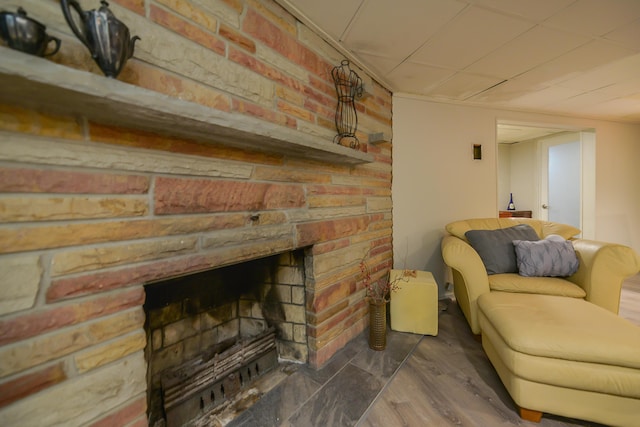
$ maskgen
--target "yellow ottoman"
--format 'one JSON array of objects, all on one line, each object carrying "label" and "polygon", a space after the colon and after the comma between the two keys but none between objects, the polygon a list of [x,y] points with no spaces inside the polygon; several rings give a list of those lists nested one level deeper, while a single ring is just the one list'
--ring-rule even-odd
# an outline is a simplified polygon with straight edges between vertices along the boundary
[{"label": "yellow ottoman", "polygon": [[[399,280],[399,289],[391,293],[390,309],[391,329],[397,331],[408,332],[426,335],[437,335],[438,329],[438,287],[431,272],[413,271],[416,277],[410,275],[407,280]],[[390,280],[393,280],[402,274],[404,270],[391,270]]]},{"label": "yellow ottoman", "polygon": [[636,427],[640,425],[640,327],[596,305],[578,298],[548,295],[502,292],[483,293],[477,300],[479,323],[482,333],[482,346],[508,392],[520,409],[521,418],[539,422],[543,412],[601,423],[612,426]]}]

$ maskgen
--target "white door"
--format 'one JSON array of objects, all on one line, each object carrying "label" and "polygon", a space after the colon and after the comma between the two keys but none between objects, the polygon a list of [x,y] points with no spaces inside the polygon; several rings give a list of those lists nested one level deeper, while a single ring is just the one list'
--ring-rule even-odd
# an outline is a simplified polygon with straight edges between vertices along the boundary
[{"label": "white door", "polygon": [[547,146],[548,162],[548,174],[547,212],[549,221],[568,224],[581,228],[580,195],[580,140],[572,142]]},{"label": "white door", "polygon": [[583,231],[582,237],[592,237],[592,217],[593,192],[595,187],[594,164],[591,153],[595,150],[595,134],[587,132],[571,132],[541,140],[541,173],[539,218],[575,226]]}]

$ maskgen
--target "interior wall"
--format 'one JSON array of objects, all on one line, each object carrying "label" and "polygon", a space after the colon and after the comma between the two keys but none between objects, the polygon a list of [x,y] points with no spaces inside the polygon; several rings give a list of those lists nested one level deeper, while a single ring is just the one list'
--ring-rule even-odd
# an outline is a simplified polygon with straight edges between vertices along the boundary
[{"label": "interior wall", "polygon": [[[640,252],[640,194],[637,190],[640,174],[637,162],[640,157],[640,124],[627,124],[595,120],[436,103],[397,94],[394,98],[393,208],[394,212],[394,264],[396,268],[404,267],[431,271],[439,284],[441,295],[448,274],[441,257],[440,244],[447,222],[473,217],[494,217],[498,215],[497,186],[498,174],[497,169],[496,126],[497,120],[507,120],[595,129],[597,135],[596,158],[596,232],[595,239],[629,245]],[[472,147],[474,143],[483,145],[483,160],[473,160]]]},{"label": "interior wall", "polygon": [[497,198],[498,210],[506,210],[509,200],[509,194],[511,191],[511,150],[512,144],[498,144],[497,149],[498,161],[497,159],[498,173],[497,177],[498,181],[497,190]]},{"label": "interior wall", "polygon": [[[502,210],[506,208],[508,201],[509,192],[513,193],[514,203],[516,210],[530,210],[535,211],[537,203],[538,191],[538,156],[537,143],[534,141],[524,141],[526,142],[516,143],[511,145],[510,155],[511,164],[509,169],[511,175],[510,180],[511,186],[509,191],[507,191],[506,198],[502,198],[499,202],[504,200]],[[498,167],[501,167],[499,162]]]}]

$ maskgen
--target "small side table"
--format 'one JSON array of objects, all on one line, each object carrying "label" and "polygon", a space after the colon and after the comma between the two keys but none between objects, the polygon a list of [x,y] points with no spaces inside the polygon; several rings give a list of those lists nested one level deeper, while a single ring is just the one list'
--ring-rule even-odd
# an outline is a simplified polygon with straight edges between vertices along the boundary
[{"label": "small side table", "polygon": [[[391,292],[390,311],[391,329],[397,331],[408,332],[426,335],[437,335],[438,329],[438,287],[431,272],[416,271],[416,277],[410,277],[406,280],[400,280],[398,290]],[[391,270],[391,280],[401,275],[403,270]]]},{"label": "small side table", "polygon": [[499,211],[499,218],[532,218],[532,211],[530,210],[523,210],[519,211],[515,210],[517,211]]}]

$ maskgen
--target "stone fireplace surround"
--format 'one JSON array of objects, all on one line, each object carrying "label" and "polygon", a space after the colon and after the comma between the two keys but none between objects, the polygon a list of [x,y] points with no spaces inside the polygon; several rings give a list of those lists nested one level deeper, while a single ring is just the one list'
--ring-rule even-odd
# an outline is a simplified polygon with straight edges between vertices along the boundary
[{"label": "stone fireplace surround", "polygon": [[[228,82],[219,84],[217,93],[193,76],[183,77],[175,67],[147,48],[154,43],[139,44],[135,51],[146,60],[131,59],[120,81],[108,80],[82,65],[92,61],[62,23],[48,23],[48,30],[62,38],[71,77],[55,81],[58,70],[68,67],[33,57],[16,60],[28,69],[24,74],[11,67],[18,53],[2,48],[0,110],[0,258],[0,361],[0,418],[10,425],[147,426],[144,314],[145,284],[297,249],[305,249],[305,314],[309,365],[319,367],[367,326],[367,308],[357,262],[367,253],[375,281],[391,267],[391,144],[363,144],[363,152],[356,153],[331,145],[335,96],[328,75],[321,71],[340,61],[340,55],[327,55],[327,47],[269,1],[224,1],[220,17],[237,10],[239,33],[219,25],[229,42],[227,60],[216,54],[209,66],[226,61],[243,77],[242,66],[261,76],[244,81],[274,86],[273,110],[255,106]],[[173,44],[202,61],[209,60],[193,42],[181,40],[158,25],[171,26],[171,22],[158,20],[156,0],[114,1],[109,5],[148,41],[161,35],[165,46]],[[371,96],[358,102],[362,142],[368,133],[391,132],[391,93],[370,81]],[[257,62],[241,60],[234,43],[259,44],[261,49],[278,50],[291,26],[298,26],[299,39],[287,44],[283,56],[304,49],[304,55],[289,58],[300,70],[266,68],[264,50]],[[101,120],[99,95],[88,104],[86,89],[103,80],[111,93],[136,96],[104,101],[116,114],[140,99],[144,127],[118,125],[120,121]],[[180,109],[195,118],[196,135],[176,132],[157,118],[175,116],[181,123]],[[24,0],[31,13],[38,8],[59,10],[57,1]],[[47,89],[45,98],[13,96],[33,87]],[[234,132],[229,139],[228,123],[239,124],[245,142]],[[145,3],[146,9],[131,11],[117,5]],[[179,86],[190,101],[175,98],[174,88]],[[298,83],[289,79],[303,72],[309,74]],[[50,64],[55,73],[39,73]]]},{"label": "stone fireplace surround", "polygon": [[[390,217],[384,187],[375,188],[385,181],[365,173],[359,178],[352,167],[312,165],[317,170],[302,181],[331,176],[377,184],[365,190],[350,184],[335,187],[319,182],[290,183],[184,176],[184,165],[203,160],[180,154],[162,154],[144,149],[71,141],[50,136],[4,133],[2,160],[12,159],[0,167],[3,190],[9,194],[6,205],[24,192],[36,205],[27,210],[28,202],[17,204],[12,214],[29,224],[16,223],[0,228],[2,272],[13,293],[5,296],[4,313],[0,319],[0,357],[3,361],[1,392],[6,403],[0,414],[10,424],[28,417],[27,425],[86,425],[89,420],[104,419],[107,425],[126,425],[112,419],[139,420],[138,425],[146,425],[146,367],[143,353],[146,341],[143,326],[144,284],[301,248],[307,252],[305,299],[309,365],[319,367],[367,326],[367,309],[357,263],[369,250],[375,278],[380,278],[391,265]],[[244,164],[247,154],[259,170],[280,175],[272,157],[227,150],[231,164]],[[110,139],[121,131],[91,123],[92,138]],[[11,114],[42,117],[65,126],[68,119],[16,109]],[[134,172],[117,164],[123,158],[139,167]],[[321,206],[332,197],[351,206]],[[86,403],[100,400],[103,407]],[[95,167],[95,158],[102,159],[100,167]],[[50,212],[41,211],[43,206],[54,209]],[[69,219],[50,221],[59,216]],[[146,134],[137,134],[144,141]]]}]

